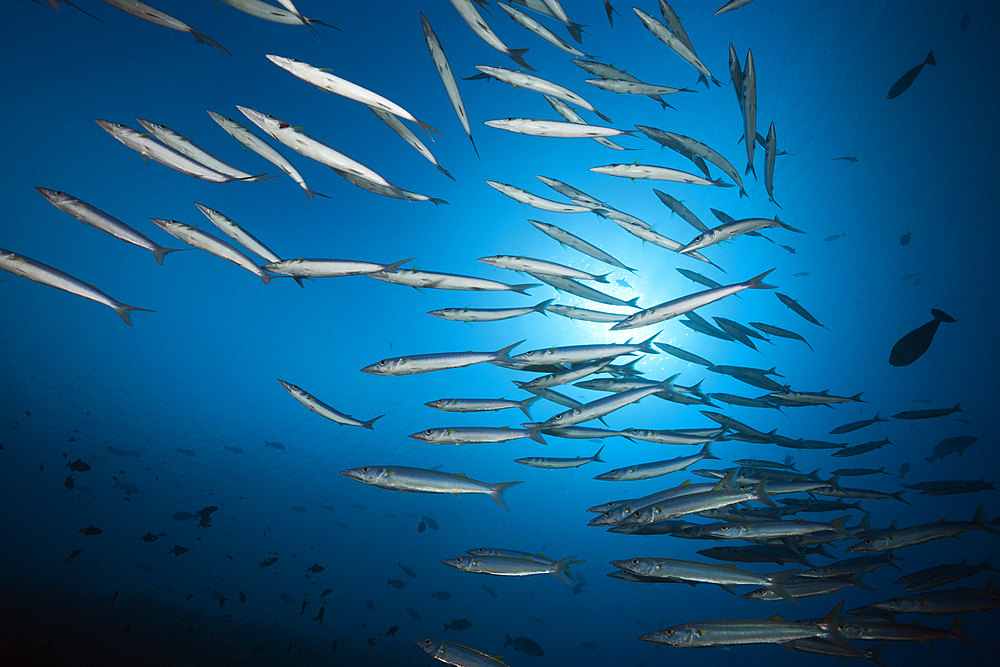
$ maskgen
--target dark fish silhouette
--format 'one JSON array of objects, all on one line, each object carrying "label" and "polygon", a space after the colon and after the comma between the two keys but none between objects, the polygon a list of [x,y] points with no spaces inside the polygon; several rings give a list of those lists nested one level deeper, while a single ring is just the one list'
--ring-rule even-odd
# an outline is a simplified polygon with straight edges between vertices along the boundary
[{"label": "dark fish silhouette", "polygon": [[67,464],[67,467],[70,467],[72,472],[85,472],[91,470],[91,466],[78,458],[76,461],[71,462]]},{"label": "dark fish silhouette", "polygon": [[83,548],[82,548],[71,551],[70,557],[67,557],[66,562],[68,562],[72,560],[77,556],[83,551]]},{"label": "dark fish silhouette", "polygon": [[320,595],[320,597],[324,597],[333,591],[331,590],[333,589],[325,589]]},{"label": "dark fish silhouette", "polygon": [[242,590],[239,594],[239,598],[242,604],[246,602],[246,592]]},{"label": "dark fish silhouette", "polygon": [[401,589],[405,587],[405,583],[399,579],[388,579],[388,585],[396,588]]},{"label": "dark fish silhouette", "polygon": [[266,442],[264,447],[271,447],[276,449],[283,450],[286,448],[283,444],[275,442]]},{"label": "dark fish silhouette", "polygon": [[494,598],[497,598],[497,594],[495,591],[483,584],[481,587],[482,587],[484,591]]},{"label": "dark fish silhouette", "polygon": [[176,451],[183,454],[187,456],[193,457],[197,455],[196,454],[193,450],[187,449],[177,448]]},{"label": "dark fish silhouette", "polygon": [[927,64],[937,66],[933,51],[930,51],[924,62],[908,71],[893,84],[887,96],[887,100],[897,97],[908,89],[922,69]]},{"label": "dark fish silhouette", "polygon": [[846,236],[845,232],[840,234],[828,236],[824,238],[824,241],[828,242],[833,241]]},{"label": "dark fish silhouette", "polygon": [[167,553],[173,553],[176,557],[188,551],[188,549],[179,545],[175,545],[173,549],[167,551]]},{"label": "dark fish silhouette", "polygon": [[147,532],[147,534],[143,535],[139,539],[146,542],[150,542],[155,541],[159,539],[157,535],[152,534],[151,532]]},{"label": "dark fish silhouette", "polygon": [[418,525],[417,529],[420,534],[426,530],[426,523],[422,520]]},{"label": "dark fish silhouette", "polygon": [[301,605],[301,609],[299,613],[299,615],[304,615],[306,606],[309,604],[309,601],[303,601]]},{"label": "dark fish silhouette", "polygon": [[964,31],[970,26],[971,20],[970,16],[967,12],[961,20],[960,25],[960,29]]},{"label": "dark fish silhouette", "polygon": [[259,564],[261,568],[267,567],[274,564],[278,559],[278,557],[274,557],[264,558],[266,559]]},{"label": "dark fish silhouette", "polygon": [[935,309],[930,309],[934,319],[903,336],[893,347],[890,353],[889,364],[898,367],[911,364],[927,351],[941,322],[954,323],[955,319],[942,311]]},{"label": "dark fish silhouette", "polygon": [[243,453],[243,449],[236,447],[225,446],[224,444],[224,449],[230,451],[234,453]]},{"label": "dark fish silhouette", "polygon": [[82,533],[86,535],[91,536],[97,535],[103,533],[102,529],[98,528],[92,524],[86,528],[78,530],[78,533]]},{"label": "dark fish silhouette", "polygon": [[451,598],[451,594],[446,591],[442,591],[438,592],[431,592],[432,598],[442,599],[442,600]]},{"label": "dark fish silhouette", "polygon": [[176,521],[190,520],[196,517],[198,515],[185,511],[181,511],[174,514],[171,518]]},{"label": "dark fish silhouette", "polygon": [[543,656],[544,652],[538,644],[532,640],[524,637],[511,638],[509,634],[505,634],[505,638],[504,647],[513,645],[515,650],[534,656]]},{"label": "dark fish silhouette", "polygon": [[900,237],[899,241],[901,245],[908,245],[911,239],[912,233],[908,231],[907,233]]},{"label": "dark fish silhouette", "polygon": [[399,630],[399,626],[392,626],[384,633],[384,636],[394,636],[395,633]]},{"label": "dark fish silhouette", "polygon": [[443,631],[451,630],[455,631],[459,631],[467,629],[471,627],[471,622],[465,619],[458,619],[450,623],[443,623],[444,628]]},{"label": "dark fish silhouette", "polygon": [[216,506],[207,506],[196,513],[200,518],[198,527],[210,527],[211,514],[220,509]]},{"label": "dark fish silhouette", "polygon": [[64,482],[64,486],[68,489],[73,489],[75,485],[75,482],[73,478],[72,474],[66,478]]},{"label": "dark fish silhouette", "polygon": [[[322,624],[323,617],[325,613],[325,607],[321,607],[319,611],[317,616],[311,620],[318,622]],[[334,652],[336,649],[336,640],[334,643]]]},{"label": "dark fish silhouette", "polygon": [[436,531],[439,530],[439,526],[434,519],[425,515],[422,515],[422,522],[425,522],[427,526]]},{"label": "dark fish silhouette", "polygon": [[843,156],[841,157],[833,158],[833,161],[842,160],[854,163],[858,162],[860,160],[856,157],[852,156]]},{"label": "dark fish silhouette", "polygon": [[307,568],[307,571],[314,573],[318,573],[324,571],[325,569],[324,567],[314,563],[314,565],[310,567]]},{"label": "dark fish silhouette", "polygon": [[371,611],[375,612],[376,610],[375,603],[371,600],[369,599],[364,601],[366,605]]},{"label": "dark fish silhouette", "polygon": [[398,566],[403,570],[405,574],[412,578],[416,578],[417,575],[415,573],[412,569],[398,562]]}]

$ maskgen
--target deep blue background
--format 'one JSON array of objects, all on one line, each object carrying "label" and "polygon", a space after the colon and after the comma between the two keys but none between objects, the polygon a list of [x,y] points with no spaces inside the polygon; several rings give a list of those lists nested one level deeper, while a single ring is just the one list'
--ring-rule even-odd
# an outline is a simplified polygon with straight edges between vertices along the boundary
[{"label": "deep blue background", "polygon": [[[189,664],[242,664],[255,646],[266,646],[265,664],[429,663],[408,639],[439,636],[504,656],[509,665],[689,664],[706,656],[636,641],[642,633],[691,620],[820,616],[842,598],[849,608],[897,594],[896,570],[864,576],[877,589],[789,604],[744,601],[711,587],[647,586],[608,580],[609,560],[638,556],[693,557],[704,545],[668,538],[619,536],[586,526],[586,507],[679,484],[691,475],[617,485],[591,479],[606,468],[688,454],[690,449],[608,439],[601,464],[567,471],[524,468],[515,457],[593,455],[597,442],[557,440],[449,447],[414,442],[407,434],[437,426],[520,424],[519,411],[455,416],[421,405],[441,397],[524,397],[510,382],[528,375],[487,365],[423,375],[379,378],[357,370],[397,354],[497,349],[526,338],[516,352],[557,345],[626,341],[602,325],[539,315],[469,326],[424,315],[438,308],[523,306],[557,296],[549,286],[518,294],[419,291],[358,276],[297,285],[281,277],[270,284],[197,249],[171,254],[161,267],[145,252],[81,224],[44,201],[33,186],[67,191],[171,247],[181,246],[147,219],[175,218],[214,231],[192,202],[204,203],[236,220],[283,257],[334,257],[386,262],[417,256],[420,268],[519,282],[531,280],[475,262],[484,255],[522,253],[603,274],[609,267],[557,244],[527,224],[531,217],[565,227],[639,270],[613,272],[607,291],[646,307],[700,289],[673,269],[685,267],[727,284],[778,267],[768,280],[799,301],[829,329],[807,323],[763,290],[704,308],[701,315],[770,323],[802,333],[817,351],[778,337],[760,352],[696,334],[676,321],[633,333],[686,348],[717,363],[776,368],[796,390],[864,395],[865,403],[778,412],[729,407],[723,411],[766,432],[820,439],[841,423],[923,407],[961,404],[970,414],[917,422],[891,421],[836,439],[851,444],[889,437],[896,445],[853,459],[830,459],[827,452],[794,452],[800,470],[913,465],[907,480],[996,478],[998,456],[988,423],[996,401],[995,208],[998,10],[988,2],[757,2],[714,18],[721,1],[672,3],[704,63],[724,85],[672,96],[673,111],[641,96],[615,96],[582,83],[591,76],[492,7],[491,27],[512,48],[531,47],[526,59],[539,74],[585,96],[621,129],[647,124],[700,139],[743,170],[742,119],[728,78],[728,45],[753,50],[758,84],[758,132],[774,121],[780,150],[773,184],[780,211],[766,199],[761,147],[743,200],[736,189],[639,182],[592,174],[589,167],[637,160],[693,171],[690,163],[641,136],[614,139],[634,151],[615,152],[590,141],[519,136],[482,125],[509,116],[558,119],[542,96],[493,81],[459,81],[480,159],[454,116],[424,43],[418,11],[430,19],[457,76],[472,76],[475,65],[517,67],[474,35],[448,2],[295,3],[344,32],[265,23],[220,3],[162,0],[156,5],[224,45],[232,56],[93,0],[78,1],[99,23],[73,8],[11,2],[0,25],[3,48],[0,246],[66,271],[126,303],[158,311],[133,313],[134,329],[101,306],[6,273],[0,276],[0,506],[4,511],[0,563],[8,606],[39,631],[30,641],[87,655],[182,650]],[[391,200],[360,190],[317,163],[279,147],[322,197],[311,203],[288,177],[257,183],[208,184],[144,160],[97,127],[94,117],[137,126],[136,116],[167,125],[248,172],[276,171],[229,137],[204,113],[207,108],[243,122],[236,103],[278,116],[380,172],[399,187],[447,200],[449,205]],[[767,232],[776,243],[746,237],[702,251],[727,272],[643,243],[608,220],[525,208],[485,185],[488,178],[563,201],[533,174],[564,180],[686,243],[698,233],[660,204],[651,187],[673,194],[713,227],[712,206],[736,218],[775,216],[809,233]],[[601,1],[564,1],[569,16],[588,27],[582,48],[650,83],[695,88],[698,73],[645,30],[626,2],[610,28]],[[444,132],[427,144],[457,181],[448,180],[359,103],[324,93],[269,63],[264,53],[299,58],[385,95]],[[438,467],[489,482],[525,480],[507,494],[510,515],[485,498],[398,494],[360,485],[337,472],[368,463]],[[553,577],[506,579],[457,572],[438,562],[483,545],[576,556],[588,585],[578,596]],[[993,493],[935,498],[909,492],[908,501],[863,501],[876,526],[971,518],[980,499],[992,520],[1000,511]],[[690,428],[712,426],[697,410],[649,398],[607,418],[612,428]],[[907,571],[997,553],[997,538],[979,531],[902,552]],[[646,376],[751,396],[764,393],[665,355],[648,355],[636,365]],[[960,320],[942,325],[929,352],[910,367],[889,367],[889,349],[900,336],[929,320],[934,306]],[[335,425],[307,412],[275,382],[279,376],[359,419],[386,413],[372,431]],[[892,646],[883,656],[889,665],[976,653],[952,642]],[[764,646],[712,653],[714,660],[789,662],[823,659]],[[782,458],[789,450],[734,442],[715,445],[720,468],[742,457]],[[932,467],[924,459],[942,438],[978,436],[975,446]],[[937,59],[900,98],[886,100],[888,88],[933,49]],[[546,656],[533,657],[502,648],[504,632],[537,640]],[[965,619],[969,637],[985,645],[997,639],[986,616]],[[209,530],[170,516],[217,504]],[[80,457],[94,467],[65,489],[66,462]],[[898,478],[880,475],[850,483],[895,492]],[[470,620],[469,631],[441,634],[441,622]],[[532,411],[541,420],[564,409],[542,401]],[[417,533],[421,515],[435,516],[441,529]],[[566,294],[557,302],[607,310]],[[93,522],[105,532],[93,538],[76,533]],[[142,452],[139,458],[114,456],[105,447]],[[136,539],[148,531],[168,534],[153,544]],[[90,641],[66,640],[71,628],[81,628]],[[111,478],[141,488],[127,497]],[[163,553],[177,543],[190,549],[181,557]],[[582,402],[600,395],[567,387]],[[309,620],[325,605],[323,626]],[[656,2],[639,7],[658,17]],[[314,562],[326,571],[305,577]]]}]

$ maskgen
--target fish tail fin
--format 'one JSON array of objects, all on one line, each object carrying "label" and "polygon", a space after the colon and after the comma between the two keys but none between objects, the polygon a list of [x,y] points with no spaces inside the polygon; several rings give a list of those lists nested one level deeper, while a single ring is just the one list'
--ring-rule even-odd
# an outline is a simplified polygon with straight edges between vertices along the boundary
[{"label": "fish tail fin", "polygon": [[764,486],[764,480],[762,480],[754,487],[755,499],[767,505],[773,509],[779,509],[778,507],[766,492]]},{"label": "fish tail fin", "polygon": [[196,31],[192,29],[190,32],[195,37],[196,42],[200,42],[208,44],[213,46],[221,50],[227,54],[232,55],[228,50],[223,47],[218,43],[205,35]]},{"label": "fish tail fin", "polygon": [[663,331],[661,330],[646,340],[642,341],[641,345],[640,350],[647,353],[657,354],[659,353],[653,346],[652,348],[652,343],[657,336]]},{"label": "fish tail fin", "polygon": [[753,173],[755,179],[757,178],[756,175],[754,167],[752,162],[748,162],[748,164],[745,170],[744,177],[748,174]]},{"label": "fish tail fin", "polygon": [[913,504],[902,498],[902,495],[905,491],[905,489],[891,494],[890,495],[894,498],[906,504],[911,505]]},{"label": "fish tail fin", "polygon": [[481,157],[478,152],[478,148],[476,146],[473,138],[471,132],[469,132],[468,135],[469,137],[475,152],[477,156],[477,158],[481,158]]},{"label": "fish tail fin", "polygon": [[606,122],[610,124],[613,123],[612,119],[601,113],[595,110],[595,114],[597,115]]},{"label": "fish tail fin", "polygon": [[531,49],[528,48],[524,48],[520,49],[508,49],[508,56],[522,67],[530,71],[536,71],[523,59],[523,55]]},{"label": "fish tail fin", "polygon": [[410,258],[403,260],[399,261],[386,265],[386,270],[393,270],[403,265],[412,261],[417,258]]},{"label": "fish tail fin", "polygon": [[1000,534],[1000,529],[993,525],[987,520],[982,503],[981,503],[977,509],[973,521],[978,527],[994,534]]},{"label": "fish tail fin", "polygon": [[774,271],[778,267],[776,267],[752,278],[745,283],[748,289],[777,289],[777,286],[772,285],[761,282],[767,275]]},{"label": "fish tail fin", "polygon": [[970,647],[983,652],[983,649],[968,639],[963,630],[962,625],[964,614],[960,614],[956,619],[954,623],[949,627],[947,631],[952,638]]},{"label": "fish tail fin", "polygon": [[371,430],[374,430],[372,424],[377,420],[386,415],[383,414],[362,423],[362,426]]},{"label": "fish tail fin", "polygon": [[607,278],[608,275],[610,275],[610,271],[609,273],[602,274],[598,276],[595,278],[595,282],[603,283],[607,283],[609,282]]},{"label": "fish tail fin", "polygon": [[123,304],[113,307],[116,313],[120,316],[123,321],[130,326],[133,326],[130,314],[132,311],[157,312],[152,310]]},{"label": "fish tail fin", "polygon": [[[708,81],[705,75],[700,73],[698,79],[696,83],[704,83],[705,87],[710,89]],[[718,85],[718,82],[715,83]]]},{"label": "fish tail fin", "polygon": [[946,313],[938,309],[931,309],[932,316],[939,320],[947,323],[951,323],[955,322],[955,319]]},{"label": "fish tail fin", "polygon": [[534,311],[535,310],[547,316],[547,307],[556,299],[550,299],[545,301],[541,302],[534,307]]},{"label": "fish tail fin", "polygon": [[536,427],[529,429],[529,433],[528,437],[533,440],[543,445],[548,443],[542,438],[540,431],[540,426],[536,426]]},{"label": "fish tail fin", "polygon": [[850,539],[856,539],[855,535],[845,529],[844,526],[850,517],[851,516],[846,515],[833,521],[828,522],[834,531]]},{"label": "fish tail fin", "polygon": [[[806,233],[805,231],[793,227],[779,220],[777,216],[775,216],[775,221],[778,222],[781,227],[789,231],[800,233]],[[771,201],[778,205],[772,198]]]},{"label": "fish tail fin", "polygon": [[499,360],[504,361],[508,361],[509,359],[508,353],[514,348],[523,343],[527,339],[524,339],[513,344],[501,349],[496,351],[495,355],[496,354]]},{"label": "fish tail fin", "polygon": [[534,396],[534,397],[520,401],[518,406],[530,420],[532,418],[529,411],[531,405],[541,399],[541,396]]},{"label": "fish tail fin", "polygon": [[503,492],[509,488],[524,482],[521,481],[515,481],[513,482],[499,483],[491,485],[492,489],[488,494],[500,507],[506,511],[510,511],[503,496]]},{"label": "fish tail fin", "polygon": [[436,165],[440,172],[447,176],[449,178],[454,181],[456,180],[454,176],[447,170],[440,165]]},{"label": "fish tail fin", "polygon": [[504,647],[506,647],[514,644],[514,640],[510,637],[510,635],[505,633]]},{"label": "fish tail fin", "polygon": [[[426,132],[428,136],[433,142],[433,139],[430,134],[431,130],[440,136],[444,136],[440,131],[428,124],[420,120],[416,120],[417,125]],[[446,175],[448,173],[442,169],[442,170]],[[437,168],[441,169],[440,167]]]},{"label": "fish tail fin", "polygon": [[930,51],[926,59],[924,64],[936,66],[937,64],[936,60],[934,56],[933,51]]},{"label": "fish tail fin", "polygon": [[572,561],[575,556],[571,556],[553,563],[554,570],[552,574],[565,583],[569,584],[570,582],[567,576],[567,569],[571,563],[578,562],[584,562],[582,561]]},{"label": "fish tail fin", "polygon": [[592,458],[594,462],[604,463],[605,461],[604,460],[600,458],[600,455],[603,450],[605,446],[606,445],[602,445],[599,449],[591,458]]},{"label": "fish tail fin", "polygon": [[537,286],[541,285],[537,283],[532,283],[530,284],[518,284],[510,286],[513,291],[527,295],[527,290]]},{"label": "fish tail fin", "polygon": [[167,254],[178,251],[182,250],[186,250],[186,248],[165,248],[161,247],[154,250],[153,251],[154,256],[158,264],[161,265],[163,264],[163,260]]},{"label": "fish tail fin", "polygon": [[769,576],[770,582],[764,586],[795,606],[798,606],[798,600],[785,588],[784,583],[793,576],[798,573],[798,570],[789,570],[776,573]]}]

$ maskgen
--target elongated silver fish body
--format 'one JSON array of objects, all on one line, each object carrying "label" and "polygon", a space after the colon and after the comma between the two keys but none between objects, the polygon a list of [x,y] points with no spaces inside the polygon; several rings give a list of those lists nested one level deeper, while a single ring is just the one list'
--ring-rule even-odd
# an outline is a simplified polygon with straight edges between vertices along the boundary
[{"label": "elongated silver fish body", "polygon": [[550,299],[531,307],[487,309],[459,308],[450,308],[428,311],[430,315],[443,319],[455,321],[475,322],[498,321],[526,315],[536,311],[546,315],[549,305],[554,300]]},{"label": "elongated silver fish body", "polygon": [[292,260],[277,260],[264,265],[265,270],[284,275],[309,278],[320,277],[336,277],[368,274],[380,271],[392,270],[412,260],[412,258],[389,264],[382,264],[364,261],[332,259],[308,259],[301,258]]},{"label": "elongated silver fish body", "polygon": [[486,125],[516,133],[534,136],[561,138],[587,138],[606,137],[632,133],[633,131],[569,122],[565,122],[523,118],[508,118],[484,121]]},{"label": "elongated silver fish body", "polygon": [[245,230],[237,223],[220,212],[196,202],[195,204],[206,217],[222,231],[238,243],[267,262],[274,262],[281,261],[279,257],[251,234]]},{"label": "elongated silver fish body", "polygon": [[745,134],[745,139],[748,161],[746,172],[753,172],[756,178],[753,162],[756,139],[756,122],[757,102],[756,79],[752,51],[748,49],[742,80],[743,92],[742,104],[743,110]]},{"label": "elongated silver fish body", "polygon": [[488,184],[510,198],[538,209],[552,212],[573,213],[590,213],[594,210],[584,206],[565,204],[537,196],[515,186],[490,180],[485,180]]},{"label": "elongated silver fish body", "polygon": [[42,188],[36,186],[36,190],[56,207],[83,222],[126,242],[149,250],[153,253],[157,263],[162,265],[163,259],[168,253],[178,250],[162,247],[125,223],[79,199],[64,192]]},{"label": "elongated silver fish body", "polygon": [[745,289],[774,289],[774,287],[761,282],[775,268],[744,282],[707,290],[668,301],[648,309],[633,314],[612,327],[612,331],[642,327],[672,318],[739,292]]},{"label": "elongated silver fish body", "polygon": [[267,59],[295,76],[321,89],[356,101],[406,119],[425,129],[433,129],[404,108],[381,95],[352,82],[332,74],[328,71],[294,59],[273,55],[266,55]]},{"label": "elongated silver fish body", "polygon": [[592,104],[576,93],[562,86],[537,76],[504,68],[477,65],[476,69],[503,82],[518,87],[530,90],[554,97],[579,106],[594,113],[607,122],[612,123],[611,119],[597,111]]},{"label": "elongated silver fish body", "polygon": [[229,134],[243,145],[278,167],[292,178],[305,192],[311,201],[316,193],[308,186],[302,176],[286,158],[264,141],[252,133],[246,128],[235,121],[229,118],[208,110],[207,114]]},{"label": "elongated silver fish body", "polygon": [[461,667],[507,667],[506,663],[498,659],[466,646],[445,641],[426,638],[412,638],[412,642],[431,657],[446,664]]},{"label": "elongated silver fish body", "polygon": [[471,0],[450,0],[452,5],[467,24],[483,41],[496,50],[507,55],[524,68],[534,71],[523,59],[523,54],[529,49],[511,49],[505,45],[501,39],[495,34],[476,9]]},{"label": "elongated silver fish body", "polygon": [[138,18],[160,26],[183,32],[187,32],[193,35],[196,41],[209,44],[229,54],[230,52],[213,40],[195,30],[186,23],[139,0],[103,0],[107,3]]},{"label": "elongated silver fish body", "polygon": [[132,326],[130,311],[137,310],[151,312],[147,309],[126,305],[109,296],[97,288],[53,267],[4,249],[0,248],[0,268],[13,274],[90,300],[112,308],[127,325]]},{"label": "elongated silver fish body", "polygon": [[345,470],[340,473],[361,482],[384,489],[409,492],[451,494],[455,495],[468,494],[487,494],[504,509],[509,511],[502,494],[506,489],[521,483],[521,481],[491,484],[478,481],[462,475],[427,469],[390,465],[378,465]]},{"label": "elongated silver fish body", "polygon": [[171,235],[192,246],[231,262],[260,277],[266,286],[274,276],[267,273],[258,266],[252,258],[233,246],[191,225],[174,220],[151,218],[152,222]]},{"label": "elongated silver fish body", "polygon": [[565,575],[566,569],[574,557],[569,557],[558,561],[546,563],[535,559],[505,556],[475,555],[466,555],[441,561],[442,563],[463,571],[498,576],[515,576],[519,577],[543,574],[552,574],[565,583],[570,583]]},{"label": "elongated silver fish body", "polygon": [[665,26],[655,18],[637,8],[633,7],[634,11],[648,30],[701,73],[709,79],[716,80],[703,63],[687,45]]},{"label": "elongated silver fish body", "polygon": [[510,270],[538,274],[560,276],[576,280],[591,280],[604,283],[608,282],[606,274],[597,275],[562,265],[551,261],[519,256],[501,255],[478,258],[479,261],[489,265]]},{"label": "elongated silver fish body", "polygon": [[530,16],[508,5],[497,3],[499,7],[510,16],[513,20],[526,29],[535,34],[556,47],[568,53],[581,57],[591,57],[580,51],[555,34],[545,26]]},{"label": "elongated silver fish body", "polygon": [[126,146],[140,153],[144,157],[155,161],[182,173],[211,182],[224,183],[239,180],[216,171],[161,143],[147,133],[141,133],[123,124],[95,119],[98,124],[110,134]]},{"label": "elongated silver fish body", "polygon": [[135,119],[149,132],[167,146],[183,154],[213,170],[235,179],[242,180],[259,180],[259,178],[249,173],[239,169],[223,161],[188,139],[167,126],[140,118]]},{"label": "elongated silver fish body", "polygon": [[447,273],[395,268],[391,270],[386,270],[369,273],[370,277],[383,281],[420,288],[427,288],[472,291],[512,291],[527,294],[526,290],[538,284],[508,284],[482,278]]},{"label": "elongated silver fish body", "polygon": [[575,235],[552,224],[529,219],[529,223],[561,244],[572,248],[577,251],[614,266],[635,273],[635,269],[627,266],[609,254],[594,245]]},{"label": "elongated silver fish body", "polygon": [[468,116],[454,75],[438,38],[424,15],[421,11],[421,21],[426,43],[436,69],[441,79],[450,102],[462,126],[469,138],[478,157],[478,150],[475,145]]},{"label": "elongated silver fish body", "polygon": [[447,398],[425,403],[426,406],[439,410],[449,412],[473,412],[494,411],[516,407],[522,410],[529,419],[531,418],[529,411],[529,406],[541,398],[537,396],[520,401],[505,399],[465,399]]},{"label": "elongated silver fish body", "polygon": [[311,411],[325,418],[340,424],[352,426],[358,426],[374,430],[372,424],[384,414],[367,421],[356,419],[331,407],[295,385],[282,380],[278,379],[283,388],[294,398]]},{"label": "elongated silver fish body", "polygon": [[522,429],[503,427],[440,427],[425,430],[409,435],[410,438],[433,444],[454,444],[489,443],[504,442],[515,439],[530,438],[546,445],[544,440],[538,435],[537,430]]},{"label": "elongated silver fish body", "polygon": [[591,168],[590,171],[597,173],[625,178],[659,180],[702,185],[711,185],[719,187],[733,187],[733,184],[726,183],[719,180],[713,181],[676,169],[653,165],[631,164],[618,163]]},{"label": "elongated silver fish body", "polygon": [[682,248],[679,252],[686,253],[725,241],[741,235],[751,233],[761,229],[776,227],[799,233],[803,232],[782,222],[776,216],[773,220],[765,218],[748,218],[725,223],[700,235]]},{"label": "elongated silver fish body", "polygon": [[585,82],[600,89],[621,94],[630,94],[648,96],[652,97],[656,96],[672,94],[680,92],[694,92],[689,89],[685,88],[680,89],[666,86],[650,84],[642,82],[635,82],[616,79],[608,79],[600,78],[598,79],[587,79]]},{"label": "elongated silver fish body", "polygon": [[719,457],[714,456],[709,449],[707,442],[700,453],[693,455],[662,461],[631,465],[626,467],[620,468],[595,476],[594,480],[611,481],[628,481],[648,479],[659,477],[681,470],[703,459],[718,459]]},{"label": "elongated silver fish body", "polygon": [[242,106],[236,106],[239,110],[261,129],[278,141],[299,153],[328,166],[339,172],[347,172],[359,178],[384,186],[401,197],[405,197],[402,191],[379,174],[370,168],[296,129],[289,124],[274,117]]},{"label": "elongated silver fish body", "polygon": [[362,372],[379,375],[400,375],[413,374],[462,367],[485,362],[509,360],[508,352],[524,341],[520,341],[494,352],[465,352],[412,355],[403,357],[388,358],[362,368]]}]

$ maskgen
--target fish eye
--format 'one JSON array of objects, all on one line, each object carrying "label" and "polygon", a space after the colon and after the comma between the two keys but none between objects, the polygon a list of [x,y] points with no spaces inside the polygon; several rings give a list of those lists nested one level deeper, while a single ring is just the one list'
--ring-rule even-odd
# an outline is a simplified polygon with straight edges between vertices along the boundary
[{"label": "fish eye", "polygon": [[869,538],[864,541],[864,544],[869,545],[873,544],[873,539]]},{"label": "fish eye", "polygon": [[286,122],[280,122],[279,125],[279,129],[284,129],[290,127],[290,124]]},{"label": "fish eye", "polygon": [[381,366],[386,364],[388,360],[384,359],[380,361],[377,364]]},{"label": "fish eye", "polygon": [[633,566],[637,566],[639,564],[639,560],[637,559],[632,559],[631,563]]},{"label": "fish eye", "polygon": [[902,599],[897,597],[896,598],[892,598],[890,601],[894,604],[900,604],[902,601]]},{"label": "fish eye", "polygon": [[431,435],[433,431],[432,429],[429,429],[424,432],[427,436]]},{"label": "fish eye", "polygon": [[366,466],[362,468],[362,472],[368,472],[370,469],[370,467],[368,466]]},{"label": "fish eye", "polygon": [[430,639],[425,639],[424,641],[424,645],[427,646],[431,646],[432,644],[432,640]]},{"label": "fish eye", "polygon": [[728,526],[723,526],[719,528],[720,532],[728,532],[730,526],[726,525]]},{"label": "fish eye", "polygon": [[664,630],[664,631],[667,636],[673,636],[674,632],[674,631],[672,628],[668,628]]},{"label": "fish eye", "polygon": [[460,563],[464,562],[464,557],[460,556],[455,559],[456,564],[460,564]]}]

